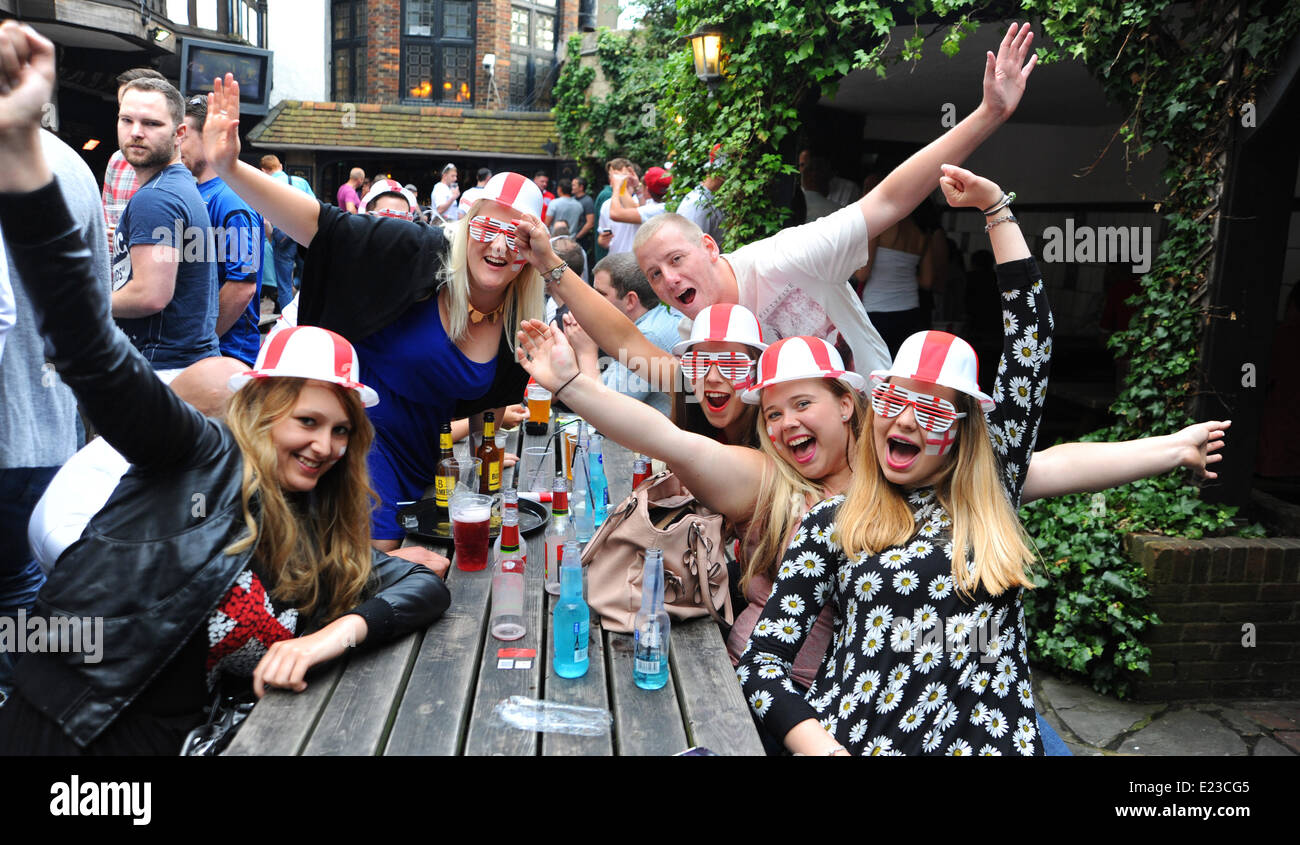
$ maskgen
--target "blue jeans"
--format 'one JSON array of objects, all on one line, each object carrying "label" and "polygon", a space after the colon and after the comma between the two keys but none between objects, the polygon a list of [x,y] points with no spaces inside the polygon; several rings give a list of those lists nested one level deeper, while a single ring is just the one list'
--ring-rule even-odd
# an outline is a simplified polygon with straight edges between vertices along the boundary
[{"label": "blue jeans", "polygon": [[1042,742],[1045,756],[1074,756],[1060,736],[1043,717],[1041,713],[1037,713],[1037,719],[1038,729]]},{"label": "blue jeans", "polygon": [[281,311],[292,301],[294,294],[293,282],[297,252],[297,243],[279,228],[273,230],[271,238],[276,282],[276,298],[277,310]]},{"label": "blue jeans", "polygon": [[[35,505],[60,467],[0,469],[0,616],[16,617],[19,610],[30,610],[46,576],[34,561],[27,539],[28,522]],[[7,693],[13,685],[13,656],[0,651],[0,691]]]}]

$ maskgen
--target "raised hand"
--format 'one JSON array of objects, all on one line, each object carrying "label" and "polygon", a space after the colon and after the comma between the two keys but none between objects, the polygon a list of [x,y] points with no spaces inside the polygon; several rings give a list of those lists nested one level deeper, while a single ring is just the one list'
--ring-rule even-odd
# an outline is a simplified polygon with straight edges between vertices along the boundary
[{"label": "raised hand", "polygon": [[0,25],[0,134],[32,131],[39,127],[42,114],[51,101],[55,76],[54,45],[34,30],[13,20],[9,20]]},{"label": "raised hand", "polygon": [[541,220],[529,213],[511,221],[516,227],[515,247],[520,257],[526,260],[541,272],[545,272],[558,265],[559,261],[551,247],[549,231]]},{"label": "raised hand", "polygon": [[574,353],[563,332],[536,320],[526,320],[520,323],[516,353],[519,363],[539,384],[554,392],[578,374],[578,367]]},{"label": "raised hand", "polygon": [[1197,476],[1207,479],[1217,479],[1217,473],[1209,471],[1209,465],[1223,460],[1223,454],[1212,454],[1223,448],[1226,431],[1231,425],[1231,421],[1207,421],[1189,426],[1172,436],[1181,448],[1179,465],[1190,468]]},{"label": "raised hand", "polygon": [[1028,24],[1020,25],[1013,22],[1001,42],[996,57],[991,51],[986,53],[986,66],[983,81],[983,106],[1000,120],[1007,120],[1015,110],[1024,92],[1027,80],[1037,62],[1037,54],[1027,57],[1033,40],[1033,34]]},{"label": "raised hand", "polygon": [[998,185],[963,168],[945,164],[941,166],[942,175],[939,180],[940,186],[949,205],[954,208],[971,207],[982,209],[990,207],[1001,200],[1003,193]]},{"label": "raised hand", "polygon": [[207,96],[207,116],[203,132],[204,153],[208,161],[221,176],[226,177],[235,167],[238,162],[241,145],[238,137],[239,113],[239,86],[232,73],[227,73],[224,79],[213,79],[213,92]]}]

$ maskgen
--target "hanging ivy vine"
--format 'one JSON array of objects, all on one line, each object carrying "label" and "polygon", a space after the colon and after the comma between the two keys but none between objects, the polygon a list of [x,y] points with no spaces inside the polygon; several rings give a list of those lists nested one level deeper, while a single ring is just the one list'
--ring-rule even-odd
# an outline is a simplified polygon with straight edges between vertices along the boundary
[{"label": "hanging ivy vine", "polygon": [[[1246,104],[1254,101],[1286,46],[1300,33],[1300,4],[1277,0],[1024,0],[997,6],[997,17],[1031,19],[1053,46],[1038,51],[1043,64],[1063,58],[1082,60],[1127,117],[1115,137],[1131,163],[1159,149],[1166,157],[1163,196],[1151,197],[1167,226],[1159,254],[1132,302],[1138,309],[1127,330],[1112,336],[1111,347],[1133,362],[1125,385],[1112,409],[1119,422],[1084,439],[1129,439],[1177,431],[1189,422],[1185,401],[1197,392],[1199,342],[1207,317],[1204,301],[1228,145]],[[776,153],[783,138],[799,128],[798,108],[810,98],[833,94],[839,80],[852,69],[868,69],[883,76],[888,62],[917,60],[926,37],[941,37],[943,53],[954,55],[990,8],[973,0],[897,3],[862,0],[676,0],[676,42],[661,5],[653,41],[672,44],[655,63],[659,85],[613,93],[624,113],[640,114],[652,103],[665,152],[675,161],[674,197],[700,180],[710,147],[721,141],[728,153],[718,196],[737,244],[781,229],[787,213],[768,192],[774,180],[795,170]],[[1098,690],[1125,694],[1130,673],[1148,671],[1149,652],[1140,637],[1157,620],[1147,607],[1144,575],[1119,548],[1124,533],[1147,531],[1195,538],[1214,533],[1258,531],[1234,524],[1235,509],[1205,503],[1183,477],[1171,474],[1091,496],[1069,496],[1033,504],[1021,511],[1030,535],[1036,538],[1045,565],[1027,605],[1036,660],[1084,675]],[[568,150],[600,157],[624,149],[588,139],[608,104],[583,100],[578,70],[574,74],[557,113]],[[706,96],[680,38],[706,22],[723,27],[727,79],[712,98]],[[896,28],[909,34],[892,54],[890,39]],[[940,16],[942,25],[916,23],[927,14]]]}]

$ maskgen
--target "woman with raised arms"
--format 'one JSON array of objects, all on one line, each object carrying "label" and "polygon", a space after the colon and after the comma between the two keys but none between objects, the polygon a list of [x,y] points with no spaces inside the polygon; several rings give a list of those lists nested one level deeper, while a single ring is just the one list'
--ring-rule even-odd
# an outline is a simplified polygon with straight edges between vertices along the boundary
[{"label": "woman with raised arms", "polygon": [[493,410],[501,422],[504,407],[521,401],[527,377],[513,361],[513,328],[522,319],[541,318],[543,286],[537,272],[514,251],[514,219],[541,214],[541,190],[530,180],[517,173],[497,173],[471,207],[467,218],[442,228],[399,219],[343,212],[276,180],[238,159],[239,86],[228,73],[224,81],[215,79],[203,136],[206,156],[226,183],[270,222],[310,249],[304,269],[298,323],[332,329],[356,344],[362,363],[361,377],[383,400],[370,414],[377,433],[369,469],[381,503],[371,526],[377,548],[395,550],[405,535],[396,518],[396,502],[418,499],[437,476],[439,423],[468,415],[476,424],[484,410]]}]

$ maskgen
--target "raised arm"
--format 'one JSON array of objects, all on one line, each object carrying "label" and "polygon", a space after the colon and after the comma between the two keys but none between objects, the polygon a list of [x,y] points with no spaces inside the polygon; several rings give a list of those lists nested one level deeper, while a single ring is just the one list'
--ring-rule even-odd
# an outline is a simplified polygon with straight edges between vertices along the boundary
[{"label": "raised arm", "polygon": [[[677,359],[648,340],[630,319],[569,268],[554,286],[554,291],[569,308],[570,312],[599,348],[617,357],[619,350],[624,351],[628,369],[652,384],[672,384],[676,382],[678,364]],[[527,241],[521,237],[518,242],[523,256],[542,274],[562,263],[551,246],[547,231],[536,218],[526,216],[518,222],[533,227]]]},{"label": "raised arm", "polygon": [[1037,61],[1037,55],[1026,58],[1033,40],[1028,24],[1022,26],[1012,23],[1003,39],[996,56],[987,52],[983,83],[984,98],[976,110],[943,135],[907,159],[858,202],[870,233],[885,230],[911,212],[936,186],[940,164],[962,162],[1003,124],[1015,110],[1024,92],[1026,82]]},{"label": "raised arm", "polygon": [[227,73],[224,80],[213,79],[213,93],[208,95],[208,114],[203,133],[205,155],[220,177],[243,199],[264,217],[270,224],[283,230],[299,244],[309,245],[316,232],[320,206],[318,200],[284,182],[275,179],[249,164],[239,160],[240,144],[238,135],[239,115],[239,86],[232,74]]},{"label": "raised arm", "polygon": [[54,75],[54,46],[33,30],[12,20],[0,24],[0,54],[8,57],[0,66],[0,220],[13,265],[31,300],[52,363],[105,439],[133,463],[146,468],[174,465],[214,452],[222,440],[216,425],[176,397],[107,317],[107,293],[96,275],[92,249],[100,250],[100,243],[88,245],[70,211],[45,159],[39,137],[42,108],[52,95]]},{"label": "raised arm", "polygon": [[520,363],[539,382],[608,438],[631,450],[663,460],[702,503],[737,523],[749,519],[754,509],[754,492],[761,485],[768,458],[756,449],[724,445],[707,437],[683,431],[651,406],[611,390],[579,372],[572,349],[562,331],[537,321],[524,321],[518,334]]},{"label": "raised arm", "polygon": [[1170,471],[1179,467],[1189,467],[1199,476],[1209,479],[1217,478],[1217,473],[1210,471],[1209,466],[1222,460],[1223,454],[1216,454],[1224,445],[1224,436],[1232,421],[1208,421],[1191,425],[1176,433],[1121,442],[1079,442],[1060,444],[1033,455],[1026,480],[1022,503],[1074,493],[1099,491]]}]

